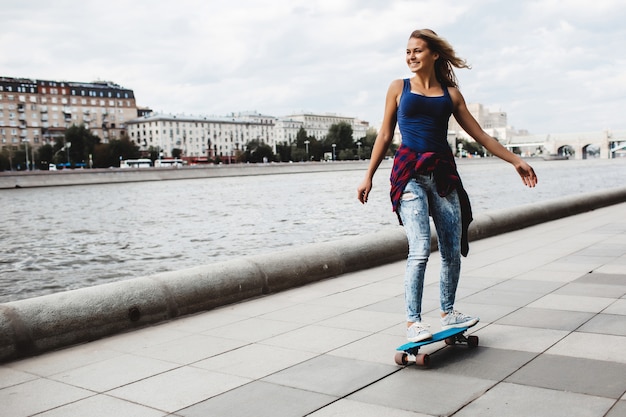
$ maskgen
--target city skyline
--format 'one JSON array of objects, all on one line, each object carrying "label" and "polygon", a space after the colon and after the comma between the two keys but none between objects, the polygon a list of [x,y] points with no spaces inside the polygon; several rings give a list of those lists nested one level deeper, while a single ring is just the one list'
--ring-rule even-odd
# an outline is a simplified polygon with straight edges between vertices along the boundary
[{"label": "city skyline", "polygon": [[474,69],[456,71],[467,103],[481,103],[492,111],[506,111],[511,127],[537,133],[626,129],[620,110],[626,106],[626,76],[622,69],[625,58],[615,57],[626,32],[620,25],[626,15],[626,7],[617,1],[600,0],[591,4],[581,1],[508,2],[472,0],[459,5],[451,1],[434,2],[276,1],[243,1],[233,5],[183,0],[174,6],[167,2],[127,3],[114,0],[106,7],[70,0],[49,3],[38,0],[4,5],[0,23],[1,71],[5,76],[78,81],[112,81],[135,91],[138,106],[149,107],[158,113],[219,115],[247,111],[283,116],[301,112],[346,114],[379,126],[387,87],[393,79],[410,76],[403,59],[406,40],[413,29],[429,26],[451,42],[459,55],[467,59]]}]

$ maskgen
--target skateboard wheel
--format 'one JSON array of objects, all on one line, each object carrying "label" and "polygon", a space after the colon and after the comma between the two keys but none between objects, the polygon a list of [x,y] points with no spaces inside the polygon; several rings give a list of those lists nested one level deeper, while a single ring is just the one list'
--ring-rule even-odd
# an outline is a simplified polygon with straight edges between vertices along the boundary
[{"label": "skateboard wheel", "polygon": [[402,352],[397,352],[395,355],[395,363],[399,365],[403,365],[403,366],[408,364],[408,356],[406,353]]},{"label": "skateboard wheel", "polygon": [[423,366],[428,366],[430,359],[430,358],[428,354],[418,354],[417,356],[416,354],[415,361],[416,365]]},{"label": "skateboard wheel", "polygon": [[479,342],[479,337],[474,335],[470,335],[467,339],[468,339],[468,346],[470,347],[474,347],[478,346]]},{"label": "skateboard wheel", "polygon": [[445,344],[448,345],[452,346],[456,344],[456,339],[454,337],[450,337],[445,339]]}]

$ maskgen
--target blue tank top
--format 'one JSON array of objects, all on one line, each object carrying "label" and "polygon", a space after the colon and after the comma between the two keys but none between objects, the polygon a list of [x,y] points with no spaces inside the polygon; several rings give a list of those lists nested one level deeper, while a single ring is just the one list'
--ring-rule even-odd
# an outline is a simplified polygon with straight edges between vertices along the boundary
[{"label": "blue tank top", "polygon": [[443,87],[443,96],[429,97],[418,94],[412,93],[409,79],[404,79],[404,85],[397,113],[398,126],[402,137],[402,143],[418,153],[431,152],[450,153],[450,147],[447,140],[448,121],[453,109],[453,104],[447,88]]}]

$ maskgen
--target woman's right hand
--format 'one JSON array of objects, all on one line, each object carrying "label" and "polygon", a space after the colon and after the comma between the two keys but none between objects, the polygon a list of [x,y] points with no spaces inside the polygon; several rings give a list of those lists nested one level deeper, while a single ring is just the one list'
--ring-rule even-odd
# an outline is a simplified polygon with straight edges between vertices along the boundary
[{"label": "woman's right hand", "polygon": [[366,178],[361,183],[358,187],[357,190],[357,197],[359,201],[363,204],[364,204],[368,201],[368,197],[369,193],[371,190],[372,186],[372,182],[370,179]]}]

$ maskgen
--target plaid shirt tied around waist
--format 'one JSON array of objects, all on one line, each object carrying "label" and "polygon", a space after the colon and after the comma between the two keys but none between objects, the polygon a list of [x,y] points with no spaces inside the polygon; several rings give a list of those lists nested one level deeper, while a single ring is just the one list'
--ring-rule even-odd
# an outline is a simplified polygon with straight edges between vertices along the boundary
[{"label": "plaid shirt tied around waist", "polygon": [[453,190],[457,190],[461,207],[462,232],[461,245],[461,252],[463,256],[467,256],[469,250],[468,235],[469,225],[473,219],[469,198],[463,186],[457,170],[456,164],[452,153],[446,154],[431,152],[418,153],[402,144],[396,153],[390,179],[391,185],[390,196],[393,210],[398,216],[400,224],[402,224],[398,211],[403,191],[410,180],[417,175],[433,175],[439,196],[444,197],[450,194]]}]

